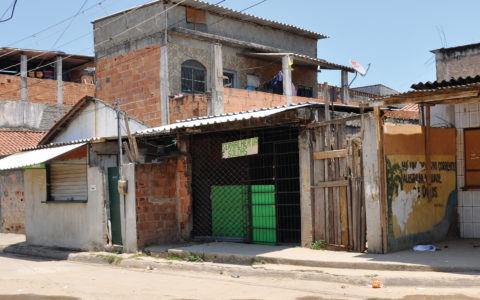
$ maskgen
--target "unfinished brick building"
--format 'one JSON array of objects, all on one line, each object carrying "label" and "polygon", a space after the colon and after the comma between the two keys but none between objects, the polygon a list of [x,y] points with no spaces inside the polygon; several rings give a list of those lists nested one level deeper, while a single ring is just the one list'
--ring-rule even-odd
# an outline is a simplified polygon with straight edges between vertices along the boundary
[{"label": "unfinished brick building", "polygon": [[112,104],[118,97],[123,109],[130,115],[150,126],[166,125],[180,119],[255,109],[305,101],[318,96],[317,71],[326,69],[341,71],[343,93],[348,85],[348,72],[355,72],[352,68],[330,63],[316,57],[318,40],[328,37],[305,29],[253,16],[202,1],[188,0],[184,1],[156,1],[99,19],[94,22],[97,87],[97,97]]}]

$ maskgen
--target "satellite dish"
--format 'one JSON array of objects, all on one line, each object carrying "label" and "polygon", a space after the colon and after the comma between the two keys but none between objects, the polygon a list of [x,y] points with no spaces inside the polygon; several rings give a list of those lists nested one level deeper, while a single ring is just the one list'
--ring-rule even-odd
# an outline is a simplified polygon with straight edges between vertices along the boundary
[{"label": "satellite dish", "polygon": [[351,60],[350,59],[350,63],[357,72],[363,76],[365,76],[367,72],[362,65],[360,65],[357,61]]}]

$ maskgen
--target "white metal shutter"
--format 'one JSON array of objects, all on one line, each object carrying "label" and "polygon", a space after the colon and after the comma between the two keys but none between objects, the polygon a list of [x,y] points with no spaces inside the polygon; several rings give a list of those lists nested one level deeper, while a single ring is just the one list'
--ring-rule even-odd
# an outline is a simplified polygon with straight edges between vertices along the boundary
[{"label": "white metal shutter", "polygon": [[50,165],[49,177],[50,181],[50,194],[51,200],[87,200],[87,170],[86,159],[74,159],[66,161],[53,161]]}]

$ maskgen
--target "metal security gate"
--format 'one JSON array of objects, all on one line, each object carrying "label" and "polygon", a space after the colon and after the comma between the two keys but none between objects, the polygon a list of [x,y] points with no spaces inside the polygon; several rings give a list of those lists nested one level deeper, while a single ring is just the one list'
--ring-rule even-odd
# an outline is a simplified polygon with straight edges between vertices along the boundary
[{"label": "metal security gate", "polygon": [[366,219],[365,202],[363,193],[361,144],[360,139],[352,136],[347,136],[347,130],[346,122],[319,126],[313,130],[314,136],[312,143],[314,152],[313,157],[314,182],[312,187],[314,198],[314,240],[323,241],[331,248],[338,249],[346,249],[363,252],[366,246]]},{"label": "metal security gate", "polygon": [[[300,209],[298,147],[298,131],[296,127],[279,127],[269,129],[212,133],[191,136],[191,150],[193,167],[192,182],[193,208],[193,233],[196,238],[258,243],[263,244],[300,244]],[[258,138],[258,152],[240,154],[234,157],[222,158],[222,146],[237,141],[239,145],[247,143],[251,138]]]}]

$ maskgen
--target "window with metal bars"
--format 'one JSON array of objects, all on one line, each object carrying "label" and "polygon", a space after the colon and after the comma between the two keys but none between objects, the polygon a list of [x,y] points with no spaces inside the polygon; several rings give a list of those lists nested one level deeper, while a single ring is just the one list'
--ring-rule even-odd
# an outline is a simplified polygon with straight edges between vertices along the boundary
[{"label": "window with metal bars", "polygon": [[206,68],[202,64],[197,61],[193,60],[188,60],[181,64],[181,84],[182,92],[191,93],[204,93],[206,89]]}]

